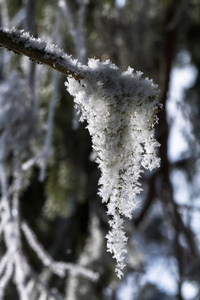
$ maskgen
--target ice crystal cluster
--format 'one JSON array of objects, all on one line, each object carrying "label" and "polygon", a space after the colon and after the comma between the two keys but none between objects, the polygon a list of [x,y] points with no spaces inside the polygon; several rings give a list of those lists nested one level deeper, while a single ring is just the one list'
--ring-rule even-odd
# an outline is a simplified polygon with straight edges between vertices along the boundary
[{"label": "ice crystal cluster", "polygon": [[129,67],[127,71],[120,74],[118,68],[114,64],[109,61],[103,62],[93,59],[89,59],[87,68],[86,66],[84,79],[78,81],[73,78],[69,78],[66,84],[68,92],[74,96],[76,106],[81,114],[80,121],[87,121],[87,127],[92,138],[93,148],[97,155],[97,162],[101,170],[101,177],[99,181],[99,194],[102,198],[102,201],[107,204],[107,213],[110,217],[109,224],[111,229],[107,235],[107,246],[108,250],[116,260],[116,272],[119,279],[123,275],[122,271],[125,265],[126,249],[127,238],[125,234],[123,225],[124,221],[124,217],[131,219],[133,210],[136,206],[135,196],[141,192],[139,180],[144,169],[151,170],[159,166],[160,161],[156,154],[156,148],[159,144],[154,137],[154,126],[157,121],[157,117],[155,113],[159,105],[157,97],[158,93],[157,85],[151,80],[147,78],[144,79],[141,72],[135,72]]}]

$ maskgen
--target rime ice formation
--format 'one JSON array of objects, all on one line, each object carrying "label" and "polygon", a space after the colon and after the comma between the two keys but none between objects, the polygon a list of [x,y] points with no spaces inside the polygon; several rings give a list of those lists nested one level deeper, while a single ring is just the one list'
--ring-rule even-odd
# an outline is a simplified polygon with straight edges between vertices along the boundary
[{"label": "rime ice formation", "polygon": [[[108,249],[116,260],[116,272],[119,279],[123,275],[122,271],[125,265],[126,247],[127,238],[125,235],[123,226],[124,218],[131,218],[133,210],[136,206],[135,196],[141,192],[139,180],[144,169],[151,170],[159,166],[160,161],[156,154],[156,149],[159,145],[154,136],[154,126],[158,119],[155,112],[159,105],[157,97],[158,93],[157,85],[151,80],[147,78],[144,79],[141,72],[135,72],[130,68],[121,74],[116,66],[109,61],[103,62],[94,59],[90,59],[87,65],[83,65],[76,60],[74,60],[55,45],[51,45],[40,39],[35,39],[22,30],[18,31],[14,28],[1,30],[4,36],[7,36],[8,40],[19,46],[21,45],[30,52],[36,50],[39,52],[40,59],[31,56],[29,52],[24,54],[51,67],[58,66],[57,70],[73,78],[69,78],[66,84],[68,92],[75,97],[75,104],[81,115],[80,120],[88,123],[87,127],[92,138],[93,148],[97,155],[97,162],[101,171],[99,194],[102,198],[102,201],[107,204],[107,213],[111,218],[109,222],[111,229],[106,236]],[[5,151],[0,150],[0,158],[5,159],[4,155]],[[10,49],[9,42],[6,48]],[[13,123],[15,123],[15,117],[13,117]],[[16,142],[18,142],[17,135]]]},{"label": "rime ice formation", "polygon": [[[56,65],[59,66],[61,73],[64,69],[67,75],[72,74],[77,74],[82,76],[82,65],[77,60],[73,59],[62,50],[56,45],[48,43],[45,40],[38,38],[37,39],[33,37],[27,32],[23,30],[18,30],[14,27],[10,29],[6,28],[0,29],[0,33],[4,34],[3,35],[3,39],[5,36],[10,41],[0,43],[7,48],[14,50],[12,47],[13,45],[18,46],[21,50],[23,54],[29,56],[26,52],[26,50],[32,51],[32,55],[31,59],[35,60],[40,63],[45,63],[49,66],[56,68]],[[20,52],[16,46],[15,51]],[[36,57],[33,53],[37,52]],[[22,46],[23,50],[20,48]],[[38,57],[39,54],[40,60]],[[9,45],[12,44],[12,46]],[[42,62],[41,60],[42,57]]]},{"label": "rime ice formation", "polygon": [[87,127],[92,138],[93,148],[97,155],[97,162],[101,171],[99,194],[102,198],[103,202],[107,203],[107,214],[112,217],[109,222],[111,229],[106,237],[108,250],[116,260],[116,272],[119,279],[123,275],[122,271],[125,265],[125,257],[127,251],[125,247],[127,240],[123,227],[124,217],[131,218],[133,209],[136,207],[135,196],[140,193],[141,189],[139,181],[140,176],[144,168],[150,170],[159,166],[160,160],[156,155],[156,148],[159,144],[154,137],[154,126],[157,121],[157,117],[154,112],[159,105],[157,97],[158,92],[157,87],[153,82],[147,78],[143,79],[141,72],[135,72],[129,66],[128,70],[120,75],[117,67],[109,61],[103,62],[91,58],[88,62],[87,72],[84,80],[78,81],[73,78],[68,78],[66,85],[70,94],[74,96],[76,105],[81,115],[80,120],[88,123]]}]

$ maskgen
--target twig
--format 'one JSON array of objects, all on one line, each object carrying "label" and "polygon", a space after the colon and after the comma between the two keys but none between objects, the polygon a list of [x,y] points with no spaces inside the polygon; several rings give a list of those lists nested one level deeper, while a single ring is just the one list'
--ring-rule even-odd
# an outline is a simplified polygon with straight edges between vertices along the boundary
[{"label": "twig", "polygon": [[44,249],[38,242],[36,237],[35,235],[26,223],[27,222],[23,222],[21,226],[28,243],[33,250],[34,250],[38,257],[42,261],[44,265],[48,267],[50,271],[59,276],[62,277],[64,276],[66,271],[70,271],[78,275],[81,275],[92,280],[92,281],[96,281],[98,279],[99,275],[99,274],[92,271],[88,269],[78,265],[70,263],[58,262],[54,261]]},{"label": "twig", "polygon": [[37,288],[43,291],[44,291],[47,296],[47,299],[64,300],[64,299],[60,293],[55,288],[51,289],[42,281],[41,281],[36,273],[32,270],[31,271],[31,278],[34,282]]},{"label": "twig", "polygon": [[84,78],[84,74],[81,63],[77,62],[77,60],[73,60],[69,55],[65,54],[63,50],[60,49],[56,46],[52,44],[49,44],[43,40],[39,39],[36,39],[32,37],[27,33],[22,30],[18,30],[14,28],[8,29],[0,28],[0,46],[4,47],[7,49],[19,54],[22,54],[28,57],[32,60],[37,62],[37,63],[46,65],[68,76],[71,76],[77,80],[80,80]]}]

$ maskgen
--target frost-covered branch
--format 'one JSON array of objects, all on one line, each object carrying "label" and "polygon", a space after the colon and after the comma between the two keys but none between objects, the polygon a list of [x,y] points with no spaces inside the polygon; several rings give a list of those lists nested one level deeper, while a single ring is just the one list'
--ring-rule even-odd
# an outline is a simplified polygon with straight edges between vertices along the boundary
[{"label": "frost-covered branch", "polygon": [[[64,299],[60,293],[59,293],[57,289],[53,288],[52,289],[46,284],[41,280],[40,279],[37,274],[33,271],[31,271],[31,277],[33,285],[35,285],[40,293],[40,298],[38,299],[45,299],[60,300],[64,300]],[[31,297],[31,292],[30,295]]]},{"label": "frost-covered branch", "polygon": [[55,262],[52,258],[44,249],[39,243],[37,240],[35,235],[26,223],[27,222],[23,222],[21,227],[23,231],[28,243],[32,249],[33,249],[44,265],[48,267],[51,272],[61,277],[65,277],[66,271],[70,271],[75,274],[77,275],[81,275],[95,281],[97,280],[99,276],[98,273],[95,273],[88,269],[81,266],[70,263],[59,262]]},{"label": "frost-covered branch", "polygon": [[[91,214],[88,229],[89,227],[89,234],[84,247],[83,251],[82,251],[78,260],[78,265],[82,266],[84,268],[94,265],[96,265],[97,262],[101,260],[104,252],[103,250],[104,244],[104,237],[101,231],[100,232],[100,227],[99,220],[95,214]],[[77,274],[73,272],[70,272],[68,281],[67,282],[66,295],[67,293],[66,300],[78,299],[82,299],[81,291],[78,287],[78,284],[81,278],[80,277],[78,278]],[[87,287],[84,288],[87,289]]]},{"label": "frost-covered branch", "polygon": [[[125,264],[127,236],[125,235],[123,223],[125,218],[132,219],[132,211],[136,208],[137,204],[135,198],[141,191],[140,177],[144,169],[151,170],[159,166],[160,161],[156,154],[156,149],[159,145],[154,136],[154,127],[158,120],[156,113],[159,107],[158,98],[158,87],[153,81],[148,78],[143,78],[142,72],[135,72],[130,66],[126,71],[121,73],[116,65],[109,61],[103,62],[93,59],[89,59],[87,65],[83,65],[77,61],[73,60],[60,49],[41,40],[32,38],[28,33],[14,29],[9,30],[0,30],[0,43],[8,48],[28,56],[32,59],[45,64],[69,76],[66,84],[68,92],[73,96],[77,108],[81,115],[80,121],[86,120],[88,124],[87,127],[92,138],[93,148],[97,155],[97,162],[101,170],[99,194],[107,205],[107,214],[112,218],[108,221],[111,228],[106,237],[108,250],[116,260],[116,272],[118,277],[121,278]],[[30,243],[41,259],[44,253],[38,248],[34,248],[34,244]],[[23,166],[25,169],[34,164],[34,159]],[[51,261],[48,260],[47,266],[51,266]],[[48,138],[48,144],[51,139]]]},{"label": "frost-covered branch", "polygon": [[0,28],[0,45],[16,53],[24,55],[28,57],[32,60],[50,67],[68,76],[70,75],[77,80],[79,80],[84,77],[84,73],[81,69],[81,64],[76,61],[78,60],[73,60],[69,55],[65,54],[63,50],[59,49],[56,45],[50,44],[41,39],[36,39],[32,37],[28,33],[23,30],[18,30],[14,28],[10,29],[4,29]]}]

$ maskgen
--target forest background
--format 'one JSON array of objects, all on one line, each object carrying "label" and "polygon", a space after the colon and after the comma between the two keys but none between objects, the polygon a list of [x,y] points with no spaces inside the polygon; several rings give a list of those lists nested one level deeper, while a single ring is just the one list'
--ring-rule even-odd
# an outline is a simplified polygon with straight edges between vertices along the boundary
[{"label": "forest background", "polygon": [[[39,242],[54,260],[77,264],[100,274],[98,279],[85,278],[70,271],[63,277],[51,273],[41,262],[22,237],[23,250],[32,268],[47,285],[49,292],[56,288],[62,298],[46,294],[53,299],[75,299],[130,300],[198,300],[200,296],[200,237],[199,233],[200,221],[199,175],[200,167],[199,152],[200,118],[199,83],[200,55],[200,0],[148,0],[144,1],[130,0],[125,1],[103,0],[70,1],[0,0],[0,26],[9,28],[15,26],[58,46],[85,64],[88,58],[99,58],[104,61],[109,59],[123,71],[129,66],[141,71],[159,85],[160,92],[159,99],[164,106],[158,114],[160,120],[155,131],[160,144],[159,153],[161,160],[161,167],[151,172],[142,173],[141,183],[144,190],[138,197],[138,207],[133,213],[133,220],[125,222],[125,227],[129,237],[127,264],[124,278],[119,282],[114,272],[114,263],[110,253],[106,252],[105,236],[109,230],[104,206],[98,196],[98,180],[100,175],[91,146],[91,140],[84,123],[79,123],[72,97],[67,93],[64,84],[66,77],[26,58],[1,49],[0,58],[0,90],[1,120],[0,156],[4,158],[3,141],[5,102],[5,94],[10,105],[17,109],[27,101],[33,104],[34,118],[26,110],[21,128],[26,128],[19,146],[27,148],[26,141],[30,134],[33,139],[20,159],[23,163],[29,158],[34,158],[27,169],[26,182],[20,191],[19,204],[20,218],[25,221],[35,233]],[[16,299],[16,287],[9,279],[2,299]],[[14,152],[15,147],[14,139],[5,163],[12,165],[16,160]],[[0,242],[0,256],[4,257],[6,247],[3,238]],[[38,300],[38,292],[34,292],[32,298]],[[21,92],[20,86],[26,85],[26,91]],[[38,161],[38,153],[43,154]]]}]

